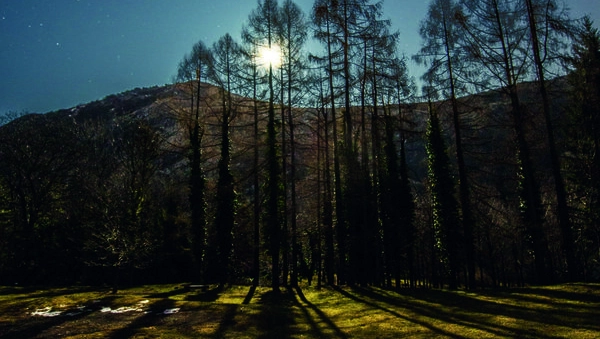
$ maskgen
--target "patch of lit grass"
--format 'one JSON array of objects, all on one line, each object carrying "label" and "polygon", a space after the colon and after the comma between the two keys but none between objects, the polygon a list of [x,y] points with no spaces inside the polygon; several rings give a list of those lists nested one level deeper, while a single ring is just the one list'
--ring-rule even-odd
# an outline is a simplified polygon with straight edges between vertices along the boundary
[{"label": "patch of lit grass", "polygon": [[[90,338],[120,337],[143,338],[347,338],[392,338],[403,337],[420,338],[443,337],[483,338],[506,337],[563,337],[594,338],[600,336],[600,284],[575,284],[502,290],[456,291],[418,289],[396,291],[379,288],[324,287],[320,289],[308,286],[296,289],[282,289],[279,294],[266,287],[233,286],[220,290],[213,286],[207,291],[185,289],[179,285],[150,285],[120,290],[116,295],[104,290],[81,287],[52,289],[0,288],[0,338],[43,337]],[[117,314],[99,311],[103,307],[118,308],[137,305],[144,310]],[[32,316],[31,312],[44,308],[65,312],[55,317]],[[66,311],[85,307],[86,311],[69,316]],[[178,311],[168,314],[162,313],[165,309]]]}]

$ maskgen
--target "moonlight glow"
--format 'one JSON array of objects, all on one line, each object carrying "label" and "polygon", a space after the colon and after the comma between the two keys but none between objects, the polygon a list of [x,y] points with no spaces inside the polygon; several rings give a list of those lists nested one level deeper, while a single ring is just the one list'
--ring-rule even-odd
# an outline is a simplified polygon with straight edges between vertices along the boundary
[{"label": "moonlight glow", "polygon": [[271,48],[265,47],[259,49],[258,54],[258,61],[261,66],[267,67],[271,65],[276,68],[281,64],[281,52],[279,46],[272,44]]}]

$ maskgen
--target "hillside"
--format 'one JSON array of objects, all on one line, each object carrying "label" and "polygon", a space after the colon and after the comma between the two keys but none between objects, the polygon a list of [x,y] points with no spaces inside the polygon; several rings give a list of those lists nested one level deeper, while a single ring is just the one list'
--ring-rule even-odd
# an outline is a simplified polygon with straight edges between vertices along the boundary
[{"label": "hillside", "polygon": [[[193,279],[189,269],[194,263],[194,230],[190,225],[190,140],[196,101],[190,102],[190,90],[196,91],[193,82],[134,90],[109,96],[101,100],[54,112],[24,116],[0,127],[0,249],[0,283],[91,282],[95,283],[172,282]],[[507,285],[522,284],[534,275],[533,261],[518,224],[519,202],[519,177],[507,97],[498,91],[460,98],[462,131],[477,226],[476,232],[479,279],[481,285]],[[323,279],[328,264],[325,257],[332,236],[337,250],[339,234],[328,233],[325,211],[334,209],[334,151],[332,122],[323,123],[323,118],[331,119],[331,115],[318,108],[294,108],[292,118],[295,122],[295,234],[298,244],[297,274],[310,279]],[[410,255],[419,266],[411,273],[417,284],[431,286],[432,268],[427,264],[434,255],[430,197],[428,191],[427,161],[425,132],[428,119],[428,103],[379,108],[380,115],[375,120],[373,107],[365,107],[365,120],[359,107],[351,110],[356,126],[355,140],[360,163],[382,166],[390,155],[381,152],[374,161],[375,144],[386,148],[384,126],[391,126],[394,146],[398,153],[404,147],[408,179],[414,207],[414,241]],[[255,250],[255,193],[258,189],[260,220],[265,218],[266,103],[257,102],[258,119],[255,123],[253,100],[234,95],[230,125],[230,168],[235,192],[234,228],[232,232],[231,282],[250,282]],[[220,270],[218,203],[224,102],[217,87],[202,84],[200,105],[201,165],[205,186],[206,240],[203,269],[209,275]],[[521,95],[528,113],[525,128],[545,207],[550,206],[553,200],[543,122],[538,113],[534,85],[522,84]],[[560,279],[561,256],[559,235],[552,212],[548,209],[548,220],[544,225],[549,246],[548,260],[557,270],[556,278]],[[285,144],[278,136],[278,146],[285,156],[284,204],[287,217],[291,210],[291,159],[289,126],[286,119]],[[436,102],[431,105],[440,116],[448,154],[454,167],[454,136],[448,103]],[[282,265],[291,260],[292,220],[286,217],[283,223]],[[261,224],[260,253],[262,279],[269,278],[267,239]],[[560,139],[564,122],[565,95],[556,93],[554,107]],[[383,240],[364,225],[362,243],[383,246]],[[400,255],[401,275],[407,280],[410,260],[407,253]],[[587,272],[589,278],[597,277],[591,255]],[[369,173],[369,185],[380,188],[379,180]],[[373,260],[384,265],[385,259],[372,252]],[[288,112],[276,104],[277,117]],[[580,203],[577,198],[571,202],[574,209]],[[344,171],[341,179],[353,173]],[[370,227],[383,227],[379,221]],[[456,177],[452,166],[450,176]]]}]

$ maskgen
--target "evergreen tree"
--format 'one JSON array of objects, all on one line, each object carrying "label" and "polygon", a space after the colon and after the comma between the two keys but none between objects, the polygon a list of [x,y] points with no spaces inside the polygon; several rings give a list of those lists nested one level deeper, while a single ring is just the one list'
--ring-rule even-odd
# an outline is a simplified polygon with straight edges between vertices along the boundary
[{"label": "evergreen tree", "polygon": [[458,204],[454,195],[455,185],[451,173],[450,164],[440,126],[440,122],[434,109],[430,109],[430,117],[427,130],[427,146],[429,190],[431,196],[433,215],[433,229],[437,260],[441,265],[442,271],[448,280],[449,288],[454,289],[458,288],[459,260],[459,247],[461,243],[460,227],[458,213]]},{"label": "evergreen tree", "polygon": [[580,268],[584,274],[583,279],[590,279],[590,272],[593,266],[597,267],[600,233],[600,33],[589,17],[584,17],[573,38],[572,55],[568,60],[573,69],[568,78],[572,89],[568,121],[564,132],[567,137],[566,147],[568,156],[563,164],[565,168],[567,184],[574,216],[574,227],[580,235],[576,244],[581,264]]},{"label": "evergreen tree", "polygon": [[[385,256],[392,254],[393,258],[386,260],[392,264],[387,274],[395,278],[396,288],[400,288],[403,278],[407,278],[411,287],[415,288],[414,238],[415,232],[414,226],[415,208],[408,175],[408,168],[406,156],[406,122],[403,114],[404,106],[414,92],[414,85],[412,79],[408,75],[407,67],[404,59],[394,58],[389,64],[384,78],[385,90],[390,102],[394,97],[399,111],[397,116],[392,115],[393,106],[388,103],[384,108],[385,136],[385,143],[384,150],[386,162],[385,171],[385,180],[382,180],[381,193],[382,206],[380,208],[382,216],[388,215],[392,217],[387,220],[389,226],[385,226],[386,218],[382,217],[384,231],[388,229],[392,239],[386,239],[384,234],[384,242],[388,243]],[[400,147],[399,156],[395,138],[398,130]],[[384,197],[388,197],[388,203],[384,203]],[[402,258],[406,258],[403,266]]]},{"label": "evergreen tree", "polygon": [[459,181],[460,203],[462,220],[462,226],[464,234],[468,279],[468,286],[473,288],[475,284],[475,266],[473,233],[474,221],[470,198],[470,190],[464,156],[460,116],[457,97],[460,92],[457,70],[462,68],[459,42],[461,31],[459,26],[455,19],[455,15],[459,10],[458,5],[452,0],[437,0],[430,3],[427,18],[421,23],[420,32],[424,44],[419,54],[415,56],[415,59],[429,66],[428,75],[447,93],[447,98],[451,103]]}]

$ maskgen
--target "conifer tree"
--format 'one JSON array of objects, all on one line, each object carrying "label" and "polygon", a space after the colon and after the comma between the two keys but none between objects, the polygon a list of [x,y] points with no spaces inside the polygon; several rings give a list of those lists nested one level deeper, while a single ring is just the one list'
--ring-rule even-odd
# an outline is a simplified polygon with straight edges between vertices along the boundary
[{"label": "conifer tree", "polygon": [[437,0],[430,3],[427,18],[421,22],[420,34],[424,41],[420,53],[414,56],[416,60],[428,66],[427,74],[447,93],[447,98],[451,103],[455,145],[459,180],[460,204],[464,235],[469,287],[475,287],[475,266],[473,233],[474,221],[470,198],[470,190],[464,156],[460,115],[457,97],[460,92],[460,88],[458,70],[462,67],[460,63],[461,57],[459,44],[461,31],[454,14],[460,10],[457,4],[454,0]]},{"label": "conifer tree", "polygon": [[589,279],[590,268],[594,266],[597,261],[600,245],[599,237],[600,223],[600,33],[590,18],[586,16],[582,20],[573,37],[572,56],[567,59],[573,69],[568,78],[572,90],[568,120],[563,132],[567,135],[566,148],[569,155],[564,163],[568,188],[571,198],[569,202],[573,212],[574,228],[589,241],[578,241],[575,255],[581,260],[579,268],[584,273],[583,279]]},{"label": "conifer tree", "polygon": [[439,119],[435,110],[430,108],[430,117],[427,130],[427,145],[429,191],[431,195],[433,217],[432,221],[437,260],[441,265],[442,272],[447,278],[450,289],[458,288],[459,260],[459,248],[461,241],[458,213],[458,204],[454,196],[455,186],[451,173],[450,164],[446,149],[446,145],[441,132]]}]

